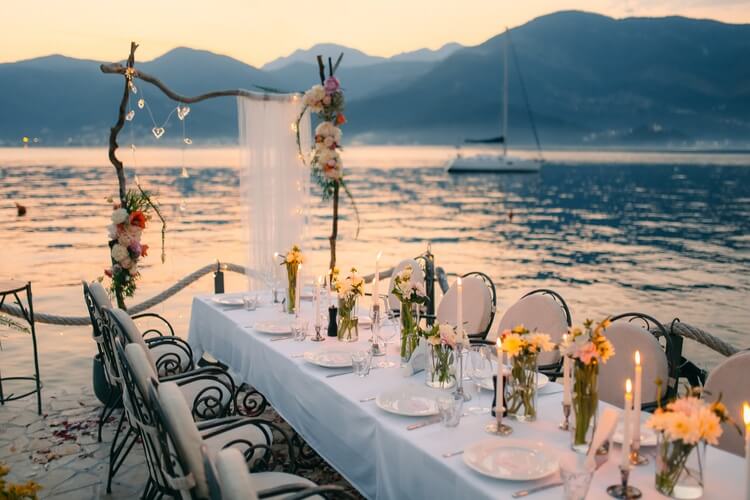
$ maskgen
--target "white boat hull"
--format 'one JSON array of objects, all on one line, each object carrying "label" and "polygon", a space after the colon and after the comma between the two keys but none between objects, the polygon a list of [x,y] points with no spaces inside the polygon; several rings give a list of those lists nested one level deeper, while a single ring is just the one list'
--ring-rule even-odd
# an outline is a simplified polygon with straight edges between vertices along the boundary
[{"label": "white boat hull", "polygon": [[541,167],[541,161],[533,159],[526,159],[508,156],[496,155],[487,155],[465,156],[458,155],[447,163],[447,171],[450,173],[458,173],[465,172],[480,173],[484,172],[491,173],[534,173],[539,171]]}]

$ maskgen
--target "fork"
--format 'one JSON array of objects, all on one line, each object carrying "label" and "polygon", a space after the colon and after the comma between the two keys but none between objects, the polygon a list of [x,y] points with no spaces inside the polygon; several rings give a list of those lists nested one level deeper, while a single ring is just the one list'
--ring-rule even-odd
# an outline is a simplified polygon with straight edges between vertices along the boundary
[{"label": "fork", "polygon": [[443,453],[442,456],[444,458],[449,458],[455,456],[460,455],[464,453],[464,450],[458,450],[453,452]]}]

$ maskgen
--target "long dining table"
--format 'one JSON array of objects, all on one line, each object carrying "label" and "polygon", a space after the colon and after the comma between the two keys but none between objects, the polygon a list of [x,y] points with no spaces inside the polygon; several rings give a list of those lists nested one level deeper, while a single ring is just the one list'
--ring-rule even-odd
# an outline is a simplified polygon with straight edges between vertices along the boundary
[{"label": "long dining table", "polygon": [[[405,378],[398,366],[397,345],[385,356],[396,363],[394,368],[374,368],[366,378],[350,374],[333,377],[327,375],[343,370],[320,367],[308,362],[301,356],[307,351],[342,347],[337,340],[328,336],[324,342],[285,340],[273,341],[277,337],[255,331],[253,326],[261,321],[288,322],[293,318],[267,299],[255,311],[225,307],[214,300],[215,296],[198,296],[193,299],[189,331],[189,342],[197,360],[206,352],[228,365],[235,375],[261,392],[273,407],[310,446],[365,497],[371,499],[486,499],[511,498],[511,493],[559,479],[556,475],[533,481],[499,480],[482,475],[466,465],[461,452],[473,443],[486,439],[538,441],[561,454],[570,452],[570,434],[560,430],[562,391],[560,384],[549,383],[538,392],[538,419],[532,423],[507,422],[514,428],[510,437],[488,435],[483,428],[494,418],[488,414],[463,416],[458,427],[447,428],[438,423],[407,431],[407,426],[425,419],[391,414],[380,409],[373,399],[383,391],[405,385],[425,387],[423,372]],[[725,500],[741,497],[744,481],[744,459],[709,446],[704,498]],[[610,499],[605,488],[619,482],[620,447],[612,444],[607,462],[595,473],[587,499]],[[630,483],[642,490],[644,499],[662,497],[654,488],[654,456],[648,465],[631,468]],[[562,486],[532,494],[531,499],[562,499]],[[464,406],[491,406],[491,391],[483,391]],[[361,331],[356,348],[367,349],[370,331]],[[301,314],[309,318],[313,316],[312,303],[302,301]],[[372,358],[375,366],[381,358]]]}]

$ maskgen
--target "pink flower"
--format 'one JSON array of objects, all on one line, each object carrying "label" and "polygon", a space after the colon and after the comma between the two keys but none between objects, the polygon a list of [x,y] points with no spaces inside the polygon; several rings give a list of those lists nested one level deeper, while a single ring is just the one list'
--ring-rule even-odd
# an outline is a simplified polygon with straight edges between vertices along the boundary
[{"label": "pink flower", "polygon": [[339,81],[333,76],[329,76],[325,81],[324,86],[327,95],[329,95],[335,92],[339,89],[340,85]]},{"label": "pink flower", "polygon": [[595,358],[597,354],[597,350],[595,345],[591,342],[588,342],[579,348],[574,357],[578,358],[582,362],[585,364],[589,364],[593,358]]},{"label": "pink flower", "polygon": [[133,241],[128,247],[130,251],[139,256],[142,254],[142,248],[141,244],[137,241]]}]

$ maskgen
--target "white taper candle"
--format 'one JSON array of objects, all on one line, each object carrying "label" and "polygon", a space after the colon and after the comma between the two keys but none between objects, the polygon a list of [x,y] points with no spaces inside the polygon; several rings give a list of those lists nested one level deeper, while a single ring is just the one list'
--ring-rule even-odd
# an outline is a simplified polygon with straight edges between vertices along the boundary
[{"label": "white taper candle", "polygon": [[623,428],[622,453],[621,460],[621,468],[627,470],[630,468],[631,432],[632,424],[632,405],[633,399],[631,379],[628,378],[626,382],[626,389],[624,401]]},{"label": "white taper candle", "polygon": [[463,289],[461,276],[457,280],[457,300],[456,323],[457,323],[456,328],[457,333],[460,333],[463,328],[463,306],[462,289]]},{"label": "white taper candle", "polygon": [[497,370],[497,378],[495,399],[496,401],[496,419],[498,423],[502,421],[502,415],[504,411],[503,396],[503,359],[502,340],[499,336],[496,342],[498,369]]},{"label": "white taper candle", "polygon": [[636,350],[634,355],[635,367],[634,395],[633,414],[632,420],[633,426],[633,439],[640,438],[641,418],[642,396],[642,368],[640,352]]},{"label": "white taper candle", "polygon": [[[564,351],[563,353],[563,404],[567,405],[571,405],[571,360],[569,356],[568,357]],[[567,341],[568,335],[564,333],[563,338],[563,346],[567,346]]]}]

